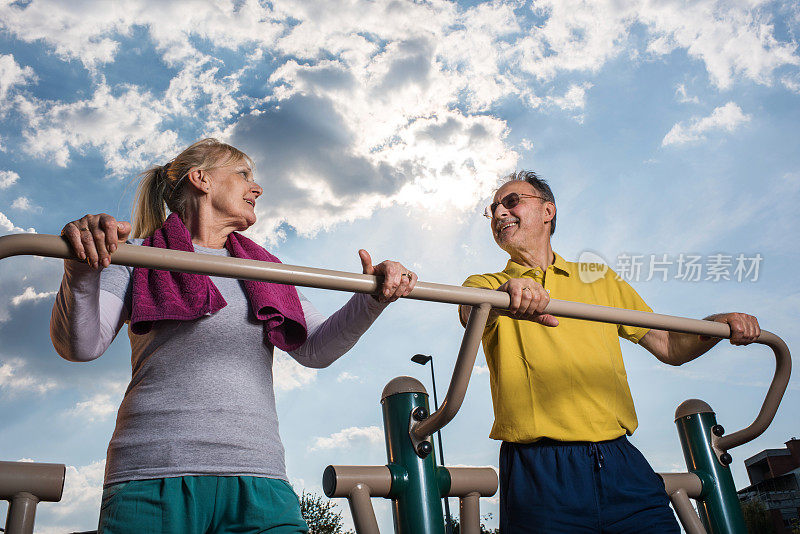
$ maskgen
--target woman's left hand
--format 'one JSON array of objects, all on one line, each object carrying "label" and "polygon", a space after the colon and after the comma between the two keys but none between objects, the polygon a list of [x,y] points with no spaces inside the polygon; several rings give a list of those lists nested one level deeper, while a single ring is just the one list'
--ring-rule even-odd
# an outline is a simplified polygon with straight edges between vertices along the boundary
[{"label": "woman's left hand", "polygon": [[373,296],[380,302],[392,302],[401,297],[407,296],[415,286],[417,279],[417,275],[397,262],[387,260],[373,266],[370,254],[366,250],[360,249],[359,254],[364,274],[383,276],[383,283],[378,294]]}]

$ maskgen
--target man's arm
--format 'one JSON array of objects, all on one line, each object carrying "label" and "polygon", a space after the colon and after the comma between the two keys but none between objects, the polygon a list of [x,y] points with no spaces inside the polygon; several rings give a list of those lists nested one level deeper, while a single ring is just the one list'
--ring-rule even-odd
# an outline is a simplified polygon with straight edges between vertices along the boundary
[{"label": "man's arm", "polygon": [[[668,364],[678,366],[693,360],[706,352],[719,342],[721,338],[680,333],[651,329],[638,342],[661,361]],[[728,324],[732,334],[729,342],[734,345],[746,345],[756,340],[761,332],[757,319],[752,316],[741,313],[726,313],[709,316],[705,319]]]}]

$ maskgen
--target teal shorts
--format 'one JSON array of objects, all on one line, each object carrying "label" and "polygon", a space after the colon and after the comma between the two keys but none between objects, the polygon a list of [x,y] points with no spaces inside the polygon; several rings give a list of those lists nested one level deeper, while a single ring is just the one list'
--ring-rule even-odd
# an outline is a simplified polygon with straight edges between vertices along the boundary
[{"label": "teal shorts", "polygon": [[308,528],[301,515],[298,497],[289,484],[284,480],[250,476],[185,476],[124,482],[108,486],[103,491],[98,534],[168,533],[177,534],[236,533],[307,534]]}]

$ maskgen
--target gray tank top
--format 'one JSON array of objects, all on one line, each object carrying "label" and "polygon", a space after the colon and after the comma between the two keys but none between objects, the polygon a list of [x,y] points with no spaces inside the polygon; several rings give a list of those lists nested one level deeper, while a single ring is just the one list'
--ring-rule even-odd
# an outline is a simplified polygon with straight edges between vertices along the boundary
[{"label": "gray tank top", "polygon": [[[106,485],[132,480],[192,475],[250,475],[286,479],[284,450],[279,434],[272,375],[273,347],[265,345],[262,324],[252,315],[241,282],[234,279],[210,277],[228,304],[218,312],[193,321],[160,321],[146,335],[135,335],[128,331],[132,350],[132,376],[118,412],[115,430],[108,449],[105,480]],[[131,267],[113,265],[101,271],[101,289],[116,295],[123,301],[129,316],[131,308]],[[195,252],[229,256],[227,249],[212,249],[195,246]]]}]

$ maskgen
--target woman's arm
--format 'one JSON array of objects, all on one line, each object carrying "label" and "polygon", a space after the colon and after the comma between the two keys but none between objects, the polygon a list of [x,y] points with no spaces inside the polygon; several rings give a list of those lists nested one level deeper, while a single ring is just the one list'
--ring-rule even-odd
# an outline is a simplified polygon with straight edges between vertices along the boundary
[{"label": "woman's arm", "polygon": [[417,280],[417,275],[397,262],[386,260],[373,267],[370,254],[362,248],[359,252],[363,274],[375,275],[381,278],[381,286],[374,297],[366,294],[356,294],[339,310],[326,320],[302,294],[298,292],[305,317],[308,335],[306,342],[296,350],[289,353],[296,361],[307,367],[320,368],[328,366],[348,351],[371,325],[389,303],[408,295],[413,289]]},{"label": "woman's arm", "polygon": [[65,260],[65,273],[51,314],[50,333],[55,350],[64,358],[71,361],[89,361],[97,358],[106,350],[129,315],[123,302],[118,296],[100,289],[101,271],[110,265],[110,254],[116,250],[118,243],[124,242],[131,229],[130,222],[119,221],[107,214],[88,215],[67,223],[60,234],[69,244],[78,258],[83,261]]},{"label": "woman's arm", "polygon": [[288,353],[300,364],[307,367],[318,368],[326,367],[350,350],[388,304],[379,302],[365,294],[355,294],[343,307],[326,319],[301,293],[300,300],[306,320],[307,328],[309,334],[305,343],[297,349]]},{"label": "woman's arm", "polygon": [[89,361],[97,358],[107,349],[126,320],[128,315],[123,302],[118,296],[100,289],[101,270],[94,269],[87,265],[73,260],[65,260],[65,270],[63,279],[53,307],[50,324],[50,335],[56,352],[65,359],[72,361]]}]

